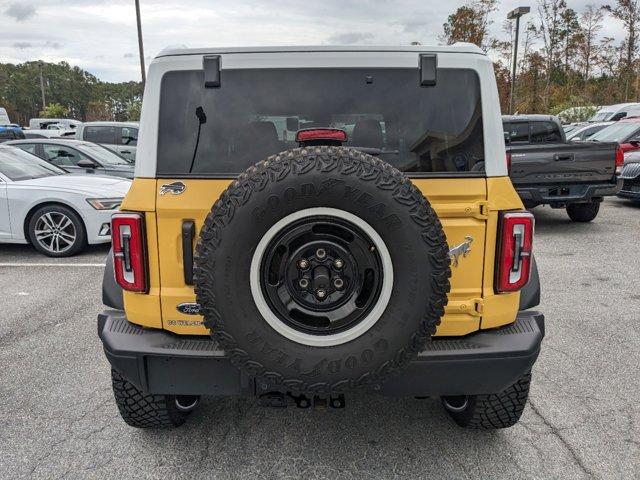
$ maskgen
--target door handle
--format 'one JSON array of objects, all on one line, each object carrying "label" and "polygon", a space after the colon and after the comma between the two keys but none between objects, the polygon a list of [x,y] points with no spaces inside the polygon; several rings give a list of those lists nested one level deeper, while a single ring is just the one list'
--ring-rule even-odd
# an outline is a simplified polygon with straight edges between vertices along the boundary
[{"label": "door handle", "polygon": [[185,220],[182,224],[182,247],[183,259],[184,281],[186,285],[193,285],[193,241],[195,234],[195,223],[191,220]]},{"label": "door handle", "polygon": [[127,150],[122,150],[121,153],[130,154],[131,154],[131,151]]},{"label": "door handle", "polygon": [[573,160],[574,156],[573,154],[555,154],[554,156],[554,160],[558,161],[565,160]]}]

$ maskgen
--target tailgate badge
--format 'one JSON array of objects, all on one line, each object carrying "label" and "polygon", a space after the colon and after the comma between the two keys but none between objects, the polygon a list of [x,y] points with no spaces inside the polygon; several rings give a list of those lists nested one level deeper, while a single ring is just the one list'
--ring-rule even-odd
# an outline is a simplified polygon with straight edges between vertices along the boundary
[{"label": "tailgate badge", "polygon": [[179,181],[168,184],[161,185],[159,193],[161,196],[171,192],[172,195],[179,195],[183,193],[186,189],[186,185]]},{"label": "tailgate badge", "polygon": [[451,259],[451,263],[453,267],[457,267],[459,263],[459,257],[466,257],[471,251],[471,244],[473,241],[473,237],[469,236],[465,236],[465,241],[449,250],[449,255]]},{"label": "tailgate badge", "polygon": [[197,303],[182,303],[176,306],[176,308],[180,313],[188,315],[199,315],[200,313],[200,305]]}]

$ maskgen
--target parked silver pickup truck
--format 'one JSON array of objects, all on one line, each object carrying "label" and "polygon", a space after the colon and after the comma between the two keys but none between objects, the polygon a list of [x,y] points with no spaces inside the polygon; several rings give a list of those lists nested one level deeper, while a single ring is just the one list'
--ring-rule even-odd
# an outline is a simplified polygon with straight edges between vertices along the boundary
[{"label": "parked silver pickup truck", "polygon": [[554,208],[565,208],[571,220],[579,222],[589,222],[597,216],[603,196],[616,195],[622,185],[619,176],[624,159],[623,153],[617,143],[585,142],[568,142],[558,118],[548,115],[516,115],[503,117],[503,123],[508,160],[510,164],[510,176],[513,184],[527,208],[547,204]]}]

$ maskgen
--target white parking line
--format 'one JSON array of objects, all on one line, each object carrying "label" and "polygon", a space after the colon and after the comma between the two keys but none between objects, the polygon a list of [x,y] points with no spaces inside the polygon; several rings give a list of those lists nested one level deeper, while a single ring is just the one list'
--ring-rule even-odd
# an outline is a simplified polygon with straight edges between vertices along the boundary
[{"label": "white parking line", "polygon": [[105,267],[105,263],[0,263],[0,267]]}]

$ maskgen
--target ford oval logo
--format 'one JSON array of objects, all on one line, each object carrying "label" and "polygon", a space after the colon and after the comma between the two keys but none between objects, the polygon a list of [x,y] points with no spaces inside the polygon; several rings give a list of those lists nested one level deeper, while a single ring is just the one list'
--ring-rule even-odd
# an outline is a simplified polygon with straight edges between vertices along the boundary
[{"label": "ford oval logo", "polygon": [[200,305],[197,303],[182,303],[176,306],[177,309],[180,313],[188,315],[199,315],[200,313]]}]

